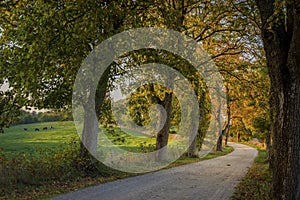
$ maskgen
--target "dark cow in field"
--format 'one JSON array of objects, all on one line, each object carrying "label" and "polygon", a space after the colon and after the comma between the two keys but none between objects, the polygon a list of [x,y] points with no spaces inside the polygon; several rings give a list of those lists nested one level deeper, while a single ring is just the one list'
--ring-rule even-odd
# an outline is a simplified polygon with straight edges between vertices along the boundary
[{"label": "dark cow in field", "polygon": [[35,128],[35,131],[39,131],[39,128]]},{"label": "dark cow in field", "polygon": [[47,130],[48,128],[47,127],[43,127],[43,130]]},{"label": "dark cow in field", "polygon": [[28,131],[28,129],[26,128],[24,128],[24,131]]}]

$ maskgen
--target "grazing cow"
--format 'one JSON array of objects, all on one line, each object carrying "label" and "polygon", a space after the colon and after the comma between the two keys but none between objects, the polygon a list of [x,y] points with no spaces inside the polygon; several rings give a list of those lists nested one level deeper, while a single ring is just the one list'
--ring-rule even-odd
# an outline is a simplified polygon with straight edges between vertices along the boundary
[{"label": "grazing cow", "polygon": [[39,128],[35,128],[35,131],[39,131]]},{"label": "grazing cow", "polygon": [[43,127],[43,130],[47,130],[48,128],[47,127]]},{"label": "grazing cow", "polygon": [[24,127],[24,131],[27,131],[29,129],[25,128]]},{"label": "grazing cow", "polygon": [[54,129],[54,128],[51,124],[50,129]]}]

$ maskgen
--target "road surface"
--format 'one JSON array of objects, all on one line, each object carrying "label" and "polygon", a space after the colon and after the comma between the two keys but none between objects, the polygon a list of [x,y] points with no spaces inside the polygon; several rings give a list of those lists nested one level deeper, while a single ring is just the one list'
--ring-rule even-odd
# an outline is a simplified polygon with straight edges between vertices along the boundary
[{"label": "road surface", "polygon": [[174,199],[182,200],[186,199],[201,200],[227,200],[233,195],[234,188],[245,174],[252,163],[257,154],[257,150],[245,145],[233,143],[229,143],[230,146],[234,147],[235,151],[227,155],[212,159],[164,170],[143,175],[119,180],[83,189],[63,195],[58,196],[51,199],[52,200],[123,200],[176,200]]}]

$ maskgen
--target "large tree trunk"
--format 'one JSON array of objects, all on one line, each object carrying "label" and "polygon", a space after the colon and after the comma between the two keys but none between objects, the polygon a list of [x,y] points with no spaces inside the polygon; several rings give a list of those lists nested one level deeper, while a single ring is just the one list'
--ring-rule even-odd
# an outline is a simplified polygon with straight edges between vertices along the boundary
[{"label": "large tree trunk", "polygon": [[[270,133],[271,134],[269,130],[266,134],[267,134],[266,137],[266,149],[267,159],[270,164],[271,162],[271,137]],[[270,170],[271,168],[271,163],[270,165]]]},{"label": "large tree trunk", "polygon": [[[156,160],[159,162],[163,162],[167,160],[168,153],[167,148],[169,133],[171,119],[172,107],[172,103],[173,93],[171,92],[166,92],[163,100],[162,100],[158,97],[154,88],[154,84],[150,84],[149,83],[148,88],[151,93],[151,103],[154,104],[158,104],[162,105],[166,112],[166,116],[163,116],[162,112],[161,115],[160,123],[165,122],[161,130],[157,133],[156,144],[156,150],[161,150],[156,152]],[[174,80],[170,78],[169,80]]]},{"label": "large tree trunk", "polygon": [[225,136],[225,148],[228,144],[229,132],[229,128]]},{"label": "large tree trunk", "polygon": [[[106,94],[110,74],[111,66],[109,66],[105,71],[101,77],[96,91],[95,98],[95,105],[94,109],[91,105],[91,103],[86,103],[88,104],[84,106],[84,127],[83,127],[81,143],[80,148],[80,156],[83,157],[87,157],[89,154],[89,150],[91,153],[95,153],[97,149],[98,130],[99,124],[98,124],[100,113],[101,115],[101,107],[104,101]],[[95,113],[96,117],[91,116]],[[89,100],[92,101],[92,99]]]},{"label": "large tree trunk", "polygon": [[222,141],[223,137],[222,130],[219,136],[217,141],[217,145],[216,150],[218,151],[222,151]]},{"label": "large tree trunk", "polygon": [[[189,143],[190,145],[188,149],[188,157],[196,157],[198,152],[197,151],[197,141],[198,129],[197,131],[198,126],[195,124],[191,124],[190,132],[190,136],[189,140],[190,139]],[[194,120],[191,121],[194,122]]]},{"label": "large tree trunk", "polygon": [[169,133],[171,116],[172,108],[172,92],[170,93],[166,93],[165,96],[164,101],[163,99],[162,105],[165,109],[166,113],[166,118],[165,123],[162,129],[158,132],[156,142],[156,151],[165,147],[165,149],[158,152],[156,157],[157,161],[166,161],[167,159],[167,148]]},{"label": "large tree trunk", "polygon": [[260,11],[262,20],[262,34],[270,77],[271,79],[272,103],[271,107],[274,113],[271,130],[272,132],[272,160],[273,182],[274,195],[276,199],[300,199],[300,109],[300,0],[288,1],[287,8],[287,15],[285,20],[284,16],[283,9],[279,11],[282,18],[273,19],[271,25],[269,22],[274,15],[274,0],[264,1],[258,0],[256,1]]},{"label": "large tree trunk", "polygon": [[104,102],[108,88],[109,76],[110,78],[112,66],[109,66],[104,72],[100,79],[96,92],[95,99],[95,109],[98,120],[101,113],[101,109],[102,105]]},{"label": "large tree trunk", "polygon": [[[218,126],[219,134],[216,146],[216,150],[218,151],[222,151],[222,145],[223,133],[223,129],[222,131],[223,124],[221,124],[221,120],[222,122],[221,117],[222,119],[221,112],[221,105],[218,105],[217,118]],[[219,101],[220,103],[220,99],[218,99]],[[222,97],[217,97],[220,98]]]},{"label": "large tree trunk", "polygon": [[[223,151],[223,144],[222,146],[223,136],[229,133],[226,132],[228,132],[230,124],[230,120],[231,116],[230,111],[230,107],[228,104],[227,109],[227,123],[224,129],[219,129],[221,130],[220,133],[220,134],[217,141],[217,146],[216,150],[219,151]],[[221,116],[219,116],[219,120],[220,122],[220,118]],[[218,111],[220,112],[220,110]],[[218,114],[220,115],[220,113]]]},{"label": "large tree trunk", "polygon": [[84,112],[84,122],[81,140],[80,152],[80,156],[83,157],[87,157],[89,154],[89,152],[93,154],[94,152],[95,154],[97,150],[98,132],[98,122],[97,118],[92,114],[95,114],[90,106],[86,106]]},{"label": "large tree trunk", "polygon": [[188,157],[196,157],[197,155],[197,142],[196,144],[197,139],[197,135],[194,135],[189,138],[194,138],[190,141],[190,145],[188,149]]},{"label": "large tree trunk", "polygon": [[279,89],[273,94],[277,97],[276,105],[278,106],[276,111],[277,115],[276,119],[272,123],[273,144],[272,159],[273,182],[274,192],[276,199],[300,199],[300,153],[300,122],[300,79],[298,78],[297,83],[292,83],[292,85],[298,85],[297,87],[291,86],[283,90]]},{"label": "large tree trunk", "polygon": [[[274,131],[274,127],[273,123],[275,122],[276,116],[276,103],[274,99],[275,95],[273,93],[273,87],[275,87],[271,85],[270,92],[270,97],[269,101],[270,107],[270,119],[271,125],[270,130],[267,136],[267,147],[266,152],[267,150],[267,155],[269,163],[269,168],[272,169],[273,169],[273,163],[274,157],[273,159],[274,154],[273,151],[273,147],[271,147],[271,142],[273,138],[274,134],[272,134]],[[268,141],[269,143],[269,150],[268,147]]]},{"label": "large tree trunk", "polygon": [[231,110],[229,102],[228,101],[227,110],[227,116],[228,122],[226,126],[225,141],[225,146],[227,146],[228,142],[229,134],[231,123]]},{"label": "large tree trunk", "polygon": [[[201,94],[199,104],[200,117],[199,125],[197,126],[195,124],[191,124],[191,128],[190,139],[189,143],[190,145],[188,149],[188,157],[196,157],[198,156],[197,143],[198,140],[198,146],[199,150],[201,148],[201,144],[199,143],[203,143],[201,141],[205,136],[205,134],[201,135],[202,133],[202,129],[205,128],[201,126],[203,124],[202,120],[205,120],[205,113],[206,115],[205,107],[205,103],[206,99],[205,98],[207,93],[206,92],[206,91],[201,88]],[[199,88],[197,88],[202,86],[198,85],[196,89],[196,90],[200,89]],[[198,126],[198,130],[195,130],[196,126],[197,128]],[[194,122],[194,120],[190,120],[193,122]],[[197,92],[197,96],[199,95]],[[202,121],[202,124],[201,123]]]}]

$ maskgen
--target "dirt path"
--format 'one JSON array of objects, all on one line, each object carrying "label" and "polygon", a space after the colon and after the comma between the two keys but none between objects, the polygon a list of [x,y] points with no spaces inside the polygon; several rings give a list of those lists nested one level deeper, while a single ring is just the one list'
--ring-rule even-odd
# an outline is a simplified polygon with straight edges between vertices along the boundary
[{"label": "dirt path", "polygon": [[124,179],[80,190],[52,198],[52,200],[65,200],[69,199],[92,200],[143,200],[155,199],[160,200],[164,199],[169,200],[177,199],[180,200],[186,199],[213,200],[230,199],[234,188],[238,183],[246,172],[248,168],[252,163],[257,154],[257,150],[253,148],[243,145],[234,143],[230,143],[230,146],[234,147],[235,151],[227,155],[213,159],[160,171],[139,176]]}]

